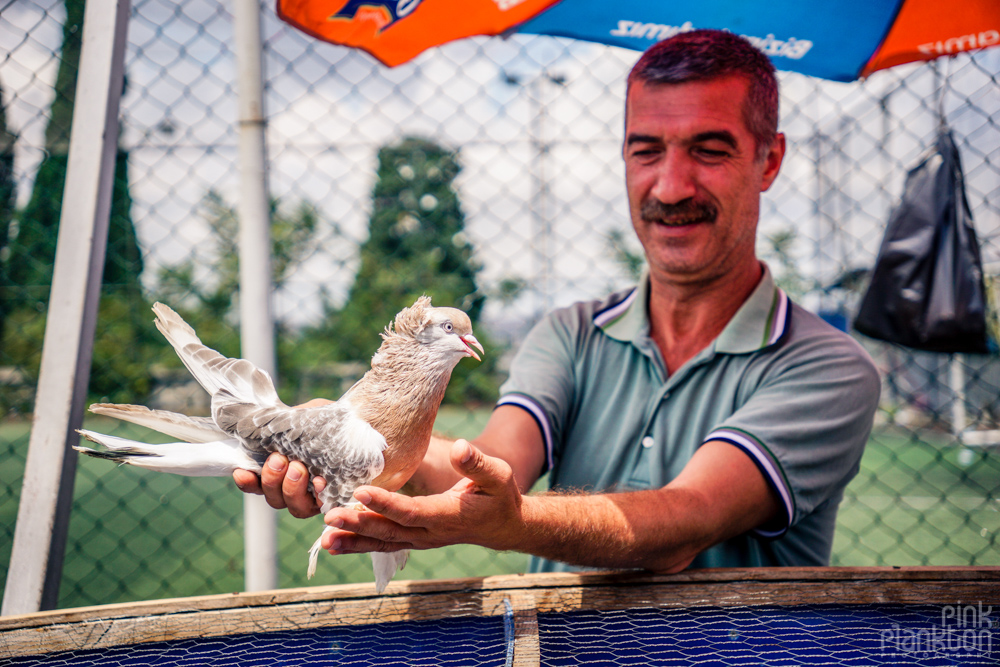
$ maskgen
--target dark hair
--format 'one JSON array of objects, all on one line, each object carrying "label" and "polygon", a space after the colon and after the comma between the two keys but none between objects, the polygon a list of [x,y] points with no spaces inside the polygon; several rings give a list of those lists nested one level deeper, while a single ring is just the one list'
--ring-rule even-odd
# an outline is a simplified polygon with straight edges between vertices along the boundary
[{"label": "dark hair", "polygon": [[629,90],[635,81],[651,84],[673,84],[704,80],[737,74],[747,78],[749,85],[743,109],[744,122],[755,141],[757,159],[763,159],[776,136],[778,120],[778,86],[774,67],[769,58],[745,39],[727,31],[703,29],[680,33],[657,43],[644,52],[629,74],[627,85]]}]

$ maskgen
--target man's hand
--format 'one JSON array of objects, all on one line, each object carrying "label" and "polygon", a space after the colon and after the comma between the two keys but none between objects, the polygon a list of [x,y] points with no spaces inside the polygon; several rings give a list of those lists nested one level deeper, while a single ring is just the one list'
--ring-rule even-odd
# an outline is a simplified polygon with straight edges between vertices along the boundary
[{"label": "man's hand", "polygon": [[319,514],[320,508],[315,496],[325,487],[325,480],[318,476],[312,478],[313,493],[309,489],[309,476],[305,465],[298,461],[289,462],[287,458],[277,453],[272,453],[265,462],[260,477],[248,470],[237,470],[233,472],[233,479],[242,492],[258,495],[264,495],[268,505],[275,509],[287,509],[295,518],[306,518]]},{"label": "man's hand", "polygon": [[442,494],[418,497],[410,497],[369,486],[358,488],[354,497],[370,511],[358,511],[346,508],[338,508],[326,513],[325,522],[336,530],[323,535],[322,547],[334,554],[433,548],[461,543],[475,544],[498,550],[515,549],[523,532],[522,497],[510,466],[500,459],[487,456],[464,439],[452,444],[450,452],[451,464],[463,478]]},{"label": "man's hand", "polygon": [[[272,453],[265,462],[259,478],[256,473],[246,470],[237,470],[233,472],[233,479],[242,492],[258,495],[264,495],[268,505],[275,509],[287,509],[295,518],[307,518],[318,514],[321,510],[316,498],[325,486],[325,480],[319,476],[312,478],[312,492],[310,492],[308,471],[303,463],[297,461],[289,462],[287,458],[277,453]],[[331,403],[328,399],[317,398],[295,407],[300,408],[318,407]]]}]

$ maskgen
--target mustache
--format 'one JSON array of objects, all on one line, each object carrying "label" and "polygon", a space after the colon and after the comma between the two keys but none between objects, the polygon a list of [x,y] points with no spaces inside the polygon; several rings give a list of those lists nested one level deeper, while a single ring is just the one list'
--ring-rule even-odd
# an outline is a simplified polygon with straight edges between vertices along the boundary
[{"label": "mustache", "polygon": [[716,218],[718,213],[717,208],[709,202],[696,201],[692,199],[687,199],[675,204],[666,204],[656,199],[647,199],[641,202],[640,213],[642,220],[649,222],[665,221],[669,223],[682,224],[686,222],[705,221],[713,222]]}]

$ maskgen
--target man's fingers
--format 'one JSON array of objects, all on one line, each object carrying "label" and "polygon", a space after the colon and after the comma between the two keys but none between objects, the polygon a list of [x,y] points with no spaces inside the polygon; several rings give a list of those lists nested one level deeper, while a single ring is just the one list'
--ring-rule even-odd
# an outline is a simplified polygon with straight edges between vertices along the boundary
[{"label": "man's fingers", "polygon": [[339,552],[392,551],[404,548],[413,548],[414,537],[419,536],[423,531],[402,526],[373,511],[358,511],[346,508],[338,508],[327,513],[324,520],[331,527],[335,529],[324,534],[322,544],[323,548]]},{"label": "man's fingers", "polygon": [[261,486],[268,505],[275,509],[283,509],[287,506],[282,493],[282,487],[288,467],[288,459],[279,453],[272,453],[266,460],[261,473]]},{"label": "man's fingers", "polygon": [[309,491],[310,476],[305,465],[298,461],[292,461],[288,465],[281,487],[283,499],[292,515],[297,518],[305,518],[313,516],[319,512],[315,498]]},{"label": "man's fingers", "polygon": [[269,506],[276,509],[288,509],[291,514],[297,518],[306,518],[319,514],[319,504],[315,497],[327,486],[324,479],[318,476],[312,478],[312,490],[310,490],[310,478],[305,465],[297,461],[289,462],[287,458],[277,453],[272,453],[265,462],[259,477],[253,472],[245,470],[236,470],[233,474],[234,481],[242,491],[264,496]]},{"label": "man's fingers", "polygon": [[507,488],[509,484],[513,483],[513,472],[509,464],[501,459],[485,455],[480,450],[464,439],[460,439],[453,442],[450,454],[452,464],[459,473],[471,480],[485,493],[495,493]]},{"label": "man's fingers", "polygon": [[246,493],[251,493],[257,495],[263,495],[263,491],[257,474],[248,470],[238,469],[233,472],[233,477],[234,481],[240,490]]},{"label": "man's fingers", "polygon": [[416,548],[411,544],[396,542],[388,542],[352,533],[327,533],[323,538],[322,547],[333,555],[355,554],[377,552],[390,552]]},{"label": "man's fingers", "polygon": [[[357,489],[353,495],[356,500],[370,510],[367,514],[371,515],[375,513],[394,523],[404,526],[414,525],[415,520],[420,516],[418,508],[425,500],[424,498],[406,496],[402,494],[390,492],[380,488],[365,486]],[[327,517],[338,511],[334,510],[327,514]],[[356,512],[353,514],[366,514]]]}]

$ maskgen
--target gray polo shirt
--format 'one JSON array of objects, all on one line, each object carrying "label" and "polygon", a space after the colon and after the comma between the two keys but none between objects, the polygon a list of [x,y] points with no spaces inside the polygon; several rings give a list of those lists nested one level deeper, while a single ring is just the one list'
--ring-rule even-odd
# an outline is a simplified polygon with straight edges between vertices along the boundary
[{"label": "gray polo shirt", "polygon": [[[544,437],[551,488],[606,492],[660,488],[676,478],[702,442],[720,439],[742,449],[755,463],[782,502],[782,524],[777,530],[746,533],[707,549],[694,560],[691,567],[792,566],[829,564],[837,509],[846,485],[856,475],[878,402],[880,381],[872,360],[856,341],[790,301],[765,266],[763,279],[716,340],[668,377],[659,349],[649,335],[647,276],[637,287],[595,302],[581,303],[551,313],[533,328],[516,356],[497,405],[517,405],[533,415]],[[533,558],[533,571],[573,570],[564,564]]]}]

